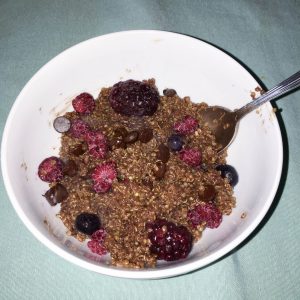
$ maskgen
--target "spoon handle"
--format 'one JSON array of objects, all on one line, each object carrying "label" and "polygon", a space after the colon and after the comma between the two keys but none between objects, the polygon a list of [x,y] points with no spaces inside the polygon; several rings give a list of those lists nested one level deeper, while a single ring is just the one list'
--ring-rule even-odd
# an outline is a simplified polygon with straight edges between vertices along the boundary
[{"label": "spoon handle", "polygon": [[287,93],[300,86],[300,71],[299,71],[283,81],[253,101],[252,101],[236,111],[235,112],[236,115],[238,120],[239,120],[247,114],[258,107],[267,102],[277,98]]}]

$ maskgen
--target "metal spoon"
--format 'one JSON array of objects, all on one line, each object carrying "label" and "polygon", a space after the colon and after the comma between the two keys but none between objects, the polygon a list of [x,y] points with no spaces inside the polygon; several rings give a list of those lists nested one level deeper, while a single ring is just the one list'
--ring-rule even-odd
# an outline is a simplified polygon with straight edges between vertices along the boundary
[{"label": "metal spoon", "polygon": [[244,116],[268,101],[275,99],[281,96],[286,94],[296,88],[300,86],[300,71],[299,71],[293,75],[277,85],[253,101],[247,104],[238,110],[232,111],[224,107],[218,106],[212,106],[207,108],[203,111],[202,116],[203,120],[210,129],[215,136],[216,141],[219,146],[218,152],[220,153],[224,150],[231,144],[235,137],[237,132],[239,122]]}]

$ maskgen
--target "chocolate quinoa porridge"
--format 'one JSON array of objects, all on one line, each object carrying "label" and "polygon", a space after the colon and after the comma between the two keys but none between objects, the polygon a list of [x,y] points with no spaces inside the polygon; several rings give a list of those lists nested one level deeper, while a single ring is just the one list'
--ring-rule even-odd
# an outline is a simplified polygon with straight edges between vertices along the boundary
[{"label": "chocolate quinoa porridge", "polygon": [[202,122],[201,113],[208,105],[204,103],[196,104],[191,102],[189,97],[180,98],[173,89],[165,89],[161,97],[155,85],[155,81],[153,79],[141,82],[130,80],[118,83],[109,88],[103,88],[95,101],[89,93],[82,93],[73,100],[74,111],[59,117],[54,121],[54,128],[62,134],[59,157],[50,157],[41,162],[38,173],[41,179],[49,183],[50,188],[44,195],[51,205],[61,204],[59,217],[67,228],[68,233],[80,241],[88,240],[89,250],[99,255],[110,254],[112,265],[134,268],[154,267],[159,259],[170,261],[187,257],[194,243],[199,240],[205,228],[217,228],[222,221],[222,215],[229,215],[235,205],[233,187],[237,182],[237,174],[234,168],[226,164],[226,153],[218,154],[214,137],[207,126]]}]

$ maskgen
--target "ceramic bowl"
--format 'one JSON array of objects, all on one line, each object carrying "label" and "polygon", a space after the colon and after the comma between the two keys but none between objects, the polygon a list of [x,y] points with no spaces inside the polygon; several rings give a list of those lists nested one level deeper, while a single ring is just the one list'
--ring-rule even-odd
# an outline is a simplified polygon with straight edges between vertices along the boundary
[{"label": "ceramic bowl", "polygon": [[121,80],[154,78],[161,95],[164,88],[173,87],[181,97],[189,95],[194,102],[206,102],[210,105],[222,105],[231,109],[238,108],[251,100],[250,94],[259,84],[238,62],[214,46],[194,38],[174,33],[157,31],[127,31],[100,36],[81,43],[61,53],[45,65],[30,79],[17,98],[8,117],[3,135],[1,159],[4,182],[10,199],[18,215],[32,234],[52,251],[71,262],[90,270],[109,275],[130,278],[160,278],[178,275],[200,268],[220,258],[237,246],[255,229],[267,212],[272,202],[279,183],[282,167],[282,140],[277,120],[269,103],[244,118],[240,124],[236,139],[228,150],[228,163],[234,165],[239,174],[239,182],[234,191],[237,203],[230,216],[226,216],[218,229],[206,229],[201,240],[195,244],[188,258],[174,262],[162,262],[154,269],[145,269],[137,270],[114,267],[109,264],[109,256],[100,258],[90,252],[86,245],[67,235],[66,228],[56,216],[60,207],[51,207],[42,195],[49,187],[37,177],[37,169],[40,162],[46,157],[58,154],[60,135],[53,130],[52,123],[56,116],[72,109],[70,100],[79,93],[86,91],[97,96],[101,88],[110,86]]}]

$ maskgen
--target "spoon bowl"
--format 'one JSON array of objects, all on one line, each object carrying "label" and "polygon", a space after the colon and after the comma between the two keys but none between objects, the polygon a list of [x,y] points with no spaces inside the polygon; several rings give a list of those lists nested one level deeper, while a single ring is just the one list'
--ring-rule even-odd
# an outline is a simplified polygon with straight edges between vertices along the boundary
[{"label": "spoon bowl", "polygon": [[268,91],[253,101],[247,104],[238,110],[232,111],[227,108],[219,106],[211,106],[206,108],[203,112],[201,116],[203,121],[206,126],[208,126],[214,135],[218,146],[218,151],[219,153],[226,149],[233,141],[236,135],[238,128],[239,121],[247,114],[251,112],[263,104],[279,97],[285,95],[300,86],[300,71],[291,76]]}]

